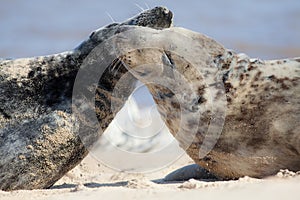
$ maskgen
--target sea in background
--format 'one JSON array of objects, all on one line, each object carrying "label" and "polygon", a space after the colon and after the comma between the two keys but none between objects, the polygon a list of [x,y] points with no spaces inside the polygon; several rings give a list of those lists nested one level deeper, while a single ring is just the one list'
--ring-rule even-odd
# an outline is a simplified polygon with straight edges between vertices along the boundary
[{"label": "sea in background", "polygon": [[[226,47],[235,51],[245,53],[251,57],[258,57],[262,59],[270,59],[300,56],[300,0],[294,0],[213,0],[207,1],[183,0],[138,0],[111,0],[107,1],[99,0],[75,0],[71,1],[61,0],[42,1],[38,0],[1,0],[0,5],[0,58],[16,58],[52,54],[70,50],[77,46],[82,41],[86,39],[92,31],[107,24],[124,20],[137,14],[142,10],[159,5],[165,5],[175,14],[174,25],[190,29],[207,35],[215,39]],[[133,125],[128,122],[129,130],[137,130],[141,133],[139,122],[154,122],[144,131],[161,130],[168,131],[165,127],[159,128],[165,124],[144,117],[153,114],[153,100],[145,87],[135,92],[132,107],[127,107],[128,112],[119,117],[120,121],[130,119],[134,121]],[[158,137],[154,134],[152,140],[139,141],[140,137],[128,141],[128,134],[124,135],[124,128],[115,125],[109,129],[115,136],[110,135],[111,139],[110,143],[118,147],[125,146],[124,150],[136,152],[143,152],[148,151],[159,142],[172,140],[171,135]],[[145,133],[149,139],[152,133]]]},{"label": "sea in background", "polygon": [[78,45],[81,41],[88,37],[89,33],[96,29],[114,21],[122,21],[140,12],[142,8],[153,7],[157,5],[163,5],[168,7],[175,15],[174,25],[184,27],[199,32],[203,33],[215,39],[226,47],[234,50],[238,52],[244,52],[252,57],[259,57],[265,59],[282,58],[289,57],[300,56],[300,0],[245,0],[241,1],[233,0],[212,0],[208,1],[186,0],[182,1],[178,0],[111,0],[107,1],[99,0],[75,0],[71,1],[61,0],[42,1],[38,0],[2,0],[0,3],[0,57],[5,58],[9,57],[14,58],[51,54],[72,49]]}]

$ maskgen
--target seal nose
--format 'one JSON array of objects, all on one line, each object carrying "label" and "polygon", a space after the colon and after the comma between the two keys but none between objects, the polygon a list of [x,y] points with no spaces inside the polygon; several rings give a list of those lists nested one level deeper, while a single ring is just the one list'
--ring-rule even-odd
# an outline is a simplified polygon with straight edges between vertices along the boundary
[{"label": "seal nose", "polygon": [[162,7],[162,10],[164,14],[165,15],[169,18],[171,18],[169,19],[173,18],[173,14],[170,10],[165,7]]},{"label": "seal nose", "polygon": [[169,9],[168,9],[164,7],[163,6],[163,11],[165,14],[169,14],[170,10],[169,12]]},{"label": "seal nose", "polygon": [[153,9],[155,10],[157,14],[162,14],[168,18],[168,19],[172,19],[173,18],[173,14],[168,8],[160,6],[156,7]]}]

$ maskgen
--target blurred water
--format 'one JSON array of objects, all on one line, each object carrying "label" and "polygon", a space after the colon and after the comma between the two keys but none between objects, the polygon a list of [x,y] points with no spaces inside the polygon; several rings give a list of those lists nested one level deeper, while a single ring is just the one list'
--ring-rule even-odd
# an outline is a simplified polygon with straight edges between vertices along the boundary
[{"label": "blurred water", "polygon": [[134,4],[138,3],[142,8],[152,7],[156,5],[165,5],[175,13],[175,25],[191,29],[209,35],[226,46],[239,52],[244,52],[253,57],[268,58],[278,58],[300,56],[300,0],[245,0],[241,1],[231,0],[213,0],[207,1],[185,0],[186,1],[174,0],[170,1],[164,0],[151,0],[137,1],[112,0],[108,1],[98,0],[91,0],[85,1],[75,0],[71,1],[61,0],[42,1],[36,0],[2,0],[0,6],[0,57],[26,57],[30,56],[50,54],[72,49],[88,36],[91,31],[111,22],[109,15],[113,17],[115,21],[122,21],[140,12],[140,8]]},{"label": "blurred water", "polygon": [[[243,52],[252,57],[267,59],[291,57],[300,56],[300,0],[245,0],[241,1],[233,0],[213,0],[207,1],[183,0],[134,0],[111,0],[107,1],[101,0],[89,0],[85,1],[75,0],[71,1],[61,0],[42,1],[38,0],[2,0],[0,6],[0,58],[13,58],[52,54],[72,49],[87,37],[92,31],[112,22],[110,16],[116,21],[122,21],[140,12],[140,7],[146,8],[158,5],[166,5],[175,15],[174,25],[191,29],[205,34],[215,39],[226,47],[239,52]],[[109,132],[115,132],[112,140],[115,146],[124,144],[136,146],[132,151],[137,152],[149,151],[149,140],[138,144],[130,143],[128,139],[118,127],[114,125],[106,134],[109,138]],[[145,88],[135,94],[136,102],[145,107],[137,113],[141,117],[152,108],[153,101]],[[165,126],[161,137],[156,137],[156,141],[170,141],[171,136],[166,137],[166,130]],[[160,143],[150,141],[151,146]],[[153,124],[154,128],[160,123]],[[123,116],[124,120],[128,118]]]}]

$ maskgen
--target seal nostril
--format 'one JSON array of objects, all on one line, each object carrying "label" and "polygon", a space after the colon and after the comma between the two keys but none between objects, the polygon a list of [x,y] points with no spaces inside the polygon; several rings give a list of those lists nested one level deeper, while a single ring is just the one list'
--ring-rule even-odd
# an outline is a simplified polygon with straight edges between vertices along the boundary
[{"label": "seal nostril", "polygon": [[166,9],[163,11],[165,16],[166,16],[170,19],[174,18],[173,17],[173,14],[170,10]]},{"label": "seal nostril", "polygon": [[164,14],[167,14],[165,15],[169,14],[170,11],[166,8],[163,9]]}]

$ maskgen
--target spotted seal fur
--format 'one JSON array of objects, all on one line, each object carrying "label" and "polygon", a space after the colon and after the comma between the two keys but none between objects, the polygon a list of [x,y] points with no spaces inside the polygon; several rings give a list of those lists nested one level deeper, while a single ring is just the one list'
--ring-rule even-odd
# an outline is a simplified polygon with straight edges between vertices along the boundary
[{"label": "spotted seal fur", "polygon": [[[251,59],[244,54],[237,54],[228,50],[213,40],[201,34],[178,28],[172,28],[159,31],[161,36],[166,31],[165,37],[173,31],[180,32],[194,40],[194,45],[198,46],[198,55],[193,51],[186,50],[196,58],[200,60],[197,66],[193,66],[183,55],[178,55],[169,50],[177,47],[179,43],[174,42],[172,46],[157,43],[157,49],[142,49],[130,52],[121,59],[137,78],[145,83],[149,89],[170,131],[179,142],[181,147],[185,148],[188,155],[198,164],[221,179],[234,179],[245,176],[260,178],[276,174],[280,169],[288,169],[292,171],[300,171],[300,58],[265,61],[258,59]],[[170,89],[154,84],[149,84],[148,80],[153,78],[152,71],[163,80],[169,80],[181,93],[178,98]],[[177,71],[188,79],[193,87],[193,92],[199,95],[194,102],[191,98],[192,92],[187,90],[180,82],[177,86],[172,72]],[[192,113],[201,111],[200,120],[188,118],[184,124],[180,124],[182,107],[187,107]],[[201,148],[206,139],[213,144],[213,148],[205,154],[201,156]],[[206,80],[213,69],[218,69],[215,76],[219,78],[207,86]],[[227,105],[221,105],[219,100],[224,96]],[[197,130],[193,140],[188,139],[192,134],[192,130]],[[154,40],[159,40],[157,31],[153,31]],[[207,134],[213,123],[218,126],[212,127],[212,135]],[[221,127],[219,135],[215,135],[214,130]],[[226,115],[220,111],[226,106]],[[183,130],[181,134],[177,134],[179,129]],[[213,103],[209,107],[210,97]],[[147,64],[145,68],[137,67]],[[156,66],[163,66],[162,70]],[[165,71],[166,66],[171,66]]]},{"label": "spotted seal fur", "polygon": [[[80,139],[93,140],[97,135],[93,134],[80,138],[76,133],[82,128],[74,118],[71,107],[73,84],[80,66],[89,53],[102,42],[120,32],[122,27],[139,26],[161,29],[169,27],[172,23],[172,12],[163,7],[158,7],[145,11],[122,23],[114,23],[93,32],[88,39],[81,44],[73,51],[47,56],[0,61],[0,117],[0,189],[5,190],[48,188],[52,185],[68,171],[77,165],[87,154],[87,150]],[[110,110],[111,92],[113,87],[125,70],[120,64],[118,67],[119,71],[115,71],[112,63],[104,73],[98,88],[96,98],[97,114],[102,130],[106,128],[114,117]],[[129,87],[128,92],[132,91],[133,87]]]}]

